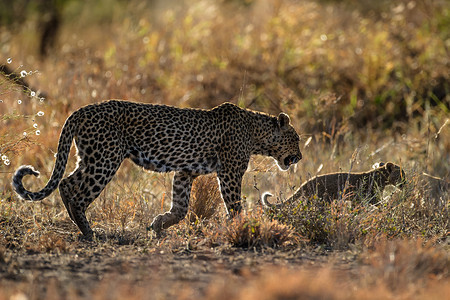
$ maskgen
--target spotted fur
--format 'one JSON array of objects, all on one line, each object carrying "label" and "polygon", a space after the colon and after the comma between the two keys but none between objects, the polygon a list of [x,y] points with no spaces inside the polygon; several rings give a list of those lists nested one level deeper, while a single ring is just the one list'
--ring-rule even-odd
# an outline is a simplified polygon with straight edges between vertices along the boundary
[{"label": "spotted fur", "polygon": [[269,193],[264,193],[261,198],[261,201],[266,208],[279,209],[285,205],[293,202],[303,197],[309,198],[315,195],[327,201],[341,199],[344,195],[349,196],[355,196],[358,192],[364,199],[368,199],[370,203],[374,204],[377,189],[382,191],[386,185],[395,185],[402,186],[405,180],[405,173],[402,167],[390,162],[386,163],[380,163],[378,168],[366,172],[354,173],[343,172],[326,174],[317,176],[303,183],[293,196],[287,199],[284,203],[272,204],[266,199],[273,195]]},{"label": "spotted fur", "polygon": [[[147,170],[162,172],[174,171],[172,194],[172,205],[169,211],[155,217],[151,226],[157,232],[179,222],[187,213],[191,188],[194,178],[200,175],[216,172],[218,176],[222,195],[228,214],[233,216],[241,211],[241,183],[251,155],[257,154],[273,156],[282,170],[287,170],[291,164],[297,163],[302,157],[299,147],[299,136],[291,125],[289,117],[283,113],[276,117],[240,108],[230,103],[223,104],[210,110],[179,108],[167,106],[112,100],[83,107],[73,113],[64,124],[59,141],[56,162],[51,178],[43,189],[37,192],[32,192],[25,189],[21,181],[25,175],[36,175],[40,174],[30,166],[21,166],[15,173],[12,184],[17,194],[23,199],[35,201],[41,200],[49,195],[59,186],[60,195],[72,221],[76,224],[84,235],[91,236],[92,231],[85,215],[86,209],[98,196],[117,171],[123,160],[127,158]],[[73,138],[77,149],[79,160],[77,168],[66,178],[62,180]]]}]

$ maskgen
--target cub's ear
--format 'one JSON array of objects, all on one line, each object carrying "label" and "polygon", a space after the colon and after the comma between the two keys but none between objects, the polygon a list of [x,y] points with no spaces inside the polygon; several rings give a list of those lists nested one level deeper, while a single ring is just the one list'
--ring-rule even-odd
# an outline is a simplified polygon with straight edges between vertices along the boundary
[{"label": "cub's ear", "polygon": [[278,117],[278,123],[280,128],[286,128],[290,123],[290,119],[288,115],[284,113],[280,113]]},{"label": "cub's ear", "polygon": [[389,162],[387,163],[386,163],[385,167],[388,172],[390,173],[394,171],[395,167],[395,165],[393,163]]}]

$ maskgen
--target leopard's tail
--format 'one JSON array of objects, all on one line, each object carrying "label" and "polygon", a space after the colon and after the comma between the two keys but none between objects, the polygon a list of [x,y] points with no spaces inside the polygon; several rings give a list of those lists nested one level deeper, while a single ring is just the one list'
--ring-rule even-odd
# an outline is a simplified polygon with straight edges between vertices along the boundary
[{"label": "leopard's tail", "polygon": [[39,172],[35,170],[32,166],[24,165],[18,168],[13,177],[12,182],[13,188],[18,195],[25,200],[38,201],[43,199],[50,195],[58,186],[61,180],[65,170],[73,138],[75,137],[76,131],[76,123],[74,119],[76,119],[77,114],[76,112],[68,118],[63,127],[59,140],[55,165],[50,179],[44,188],[37,192],[28,191],[23,185],[22,181],[24,176],[29,175],[39,176]]}]

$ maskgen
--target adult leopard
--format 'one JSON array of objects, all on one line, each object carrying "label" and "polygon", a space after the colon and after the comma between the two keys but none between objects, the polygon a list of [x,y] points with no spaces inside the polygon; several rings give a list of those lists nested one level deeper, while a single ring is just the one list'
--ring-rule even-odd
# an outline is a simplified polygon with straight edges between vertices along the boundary
[{"label": "adult leopard", "polygon": [[[31,174],[37,176],[40,174],[30,166],[21,166],[14,175],[12,182],[15,191],[22,199],[36,201],[41,200],[49,195],[59,186],[60,195],[71,219],[86,237],[92,236],[93,232],[85,216],[86,209],[98,196],[117,171],[123,160],[127,158],[147,170],[162,172],[175,171],[172,190],[172,204],[169,211],[154,218],[151,227],[158,233],[183,219],[187,213],[191,187],[194,178],[200,175],[216,172],[219,180],[222,197],[229,215],[233,216],[241,211],[241,183],[251,155],[258,154],[274,157],[282,170],[287,170],[291,164],[297,163],[302,157],[299,147],[299,136],[291,125],[288,115],[281,113],[276,117],[262,113],[240,108],[230,103],[225,103],[210,110],[195,109],[112,100],[104,102],[90,105],[81,108],[68,117],[63,127],[59,141],[55,165],[50,179],[44,188],[37,192],[31,192],[25,189],[22,182],[23,176]],[[66,178],[62,180],[73,138],[77,149],[78,161],[77,168]]]}]

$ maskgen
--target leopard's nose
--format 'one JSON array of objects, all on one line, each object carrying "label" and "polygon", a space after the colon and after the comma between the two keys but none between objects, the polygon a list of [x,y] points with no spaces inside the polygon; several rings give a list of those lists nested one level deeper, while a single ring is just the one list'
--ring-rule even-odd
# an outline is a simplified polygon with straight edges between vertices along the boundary
[{"label": "leopard's nose", "polygon": [[294,155],[286,157],[285,161],[285,165],[290,166],[288,165],[295,164],[302,158],[301,155]]},{"label": "leopard's nose", "polygon": [[293,156],[291,159],[291,164],[295,164],[302,158],[298,156],[297,156]]}]

